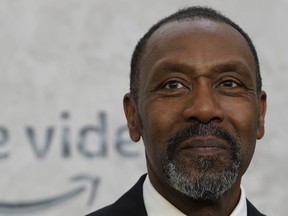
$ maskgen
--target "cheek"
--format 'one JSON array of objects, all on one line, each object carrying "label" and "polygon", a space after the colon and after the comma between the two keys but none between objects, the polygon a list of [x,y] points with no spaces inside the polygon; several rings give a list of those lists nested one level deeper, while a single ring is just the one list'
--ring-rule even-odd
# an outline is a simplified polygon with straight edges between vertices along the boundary
[{"label": "cheek", "polygon": [[242,162],[242,173],[244,173],[248,167],[252,158],[254,153],[257,135],[257,131],[259,123],[258,120],[258,110],[256,105],[252,103],[245,104],[241,103],[241,106],[236,104],[228,107],[230,108],[226,110],[228,122],[230,123],[230,127],[232,127],[231,132],[233,131],[233,135],[237,138],[239,146],[240,154],[240,158]]},{"label": "cheek", "polygon": [[[148,106],[144,106],[145,108],[142,113],[143,118],[143,128],[144,134],[148,132],[150,133],[149,135],[155,138],[156,137],[161,140],[166,138],[175,131],[177,131],[176,129],[179,119],[179,107],[176,106],[171,103],[163,103],[160,101],[152,103],[151,102]],[[148,136],[143,135],[147,138],[146,139],[150,137]]]},{"label": "cheek", "polygon": [[156,103],[151,103],[147,106],[142,106],[146,108],[142,110],[141,115],[143,127],[142,139],[143,139],[147,156],[151,163],[155,163],[156,160],[159,164],[161,159],[160,155],[165,156],[167,147],[166,142],[167,138],[172,134],[177,131],[177,119],[179,122],[179,117],[177,113],[178,109],[170,105],[165,104],[164,106],[161,102],[154,102]]},{"label": "cheek", "polygon": [[223,108],[227,119],[234,129],[236,133],[238,133],[241,137],[250,139],[256,141],[257,131],[259,123],[259,110],[256,102],[254,102],[255,100],[250,99],[252,100],[245,99],[237,101],[235,99],[234,102]]}]

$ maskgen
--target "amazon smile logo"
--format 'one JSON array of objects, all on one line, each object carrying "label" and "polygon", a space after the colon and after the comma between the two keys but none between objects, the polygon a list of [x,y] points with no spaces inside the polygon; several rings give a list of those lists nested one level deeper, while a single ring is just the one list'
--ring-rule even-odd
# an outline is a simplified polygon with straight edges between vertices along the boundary
[{"label": "amazon smile logo", "polygon": [[[108,124],[108,114],[103,111],[96,113],[96,119],[86,124],[77,125],[73,120],[71,113],[64,111],[54,119],[50,119],[48,124],[43,126],[27,124],[23,127],[18,125],[17,133],[14,128],[8,128],[4,125],[0,125],[0,172],[5,174],[5,178],[0,178],[0,215],[19,215],[32,212],[39,212],[50,209],[54,209],[79,197],[87,197],[84,205],[88,207],[95,204],[95,198],[100,199],[97,194],[101,184],[101,174],[95,176],[88,174],[97,170],[101,170],[109,164],[111,159],[111,155],[118,158],[135,159],[141,155],[141,149],[136,147],[130,139],[128,130],[125,124],[119,126]],[[58,185],[52,186],[53,183],[49,183],[49,178],[57,178],[61,178],[70,189],[65,190]],[[82,170],[80,173],[86,173],[68,176],[62,171],[67,167],[73,173],[73,169],[77,169],[78,174],[80,166]],[[36,191],[33,186],[28,187],[27,185],[34,185],[41,189],[43,196],[35,198],[31,197]],[[32,176],[44,176],[48,183],[43,183]],[[20,167],[29,167],[29,175]],[[16,198],[18,193],[21,194],[21,199]],[[87,166],[87,160],[91,164],[91,168]],[[51,192],[56,195],[44,195]],[[7,196],[8,192],[10,198],[8,202]],[[13,192],[10,191],[9,188],[13,188]],[[12,201],[10,197],[15,197]],[[20,188],[20,192],[16,190]],[[22,181],[27,183],[22,184]]]},{"label": "amazon smile logo", "polygon": [[82,175],[78,175],[71,178],[69,182],[71,183],[83,181],[81,186],[77,186],[73,189],[69,191],[64,191],[53,197],[43,197],[42,199],[38,199],[34,201],[12,202],[0,202],[0,214],[17,214],[22,213],[42,211],[49,208],[52,208],[67,202],[83,193],[87,193],[87,204],[88,206],[92,205],[95,199],[98,187],[99,187],[100,179],[99,177],[95,177],[86,174]]}]

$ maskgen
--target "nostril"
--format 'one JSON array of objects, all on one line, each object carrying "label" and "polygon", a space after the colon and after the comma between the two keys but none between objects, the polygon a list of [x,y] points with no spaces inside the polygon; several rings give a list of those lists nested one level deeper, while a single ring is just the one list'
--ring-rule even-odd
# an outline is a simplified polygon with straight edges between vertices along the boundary
[{"label": "nostril", "polygon": [[218,104],[219,103],[214,103],[210,98],[210,100],[202,102],[201,101],[190,103],[189,104],[185,109],[183,113],[184,117],[186,121],[203,123],[215,122],[219,122],[223,121],[225,113],[224,112]]},{"label": "nostril", "polygon": [[185,121],[187,121],[193,123],[201,123],[205,124],[212,123],[219,123],[223,121],[223,118],[219,117],[207,118],[206,116],[206,118],[194,116],[191,116],[190,118]]}]

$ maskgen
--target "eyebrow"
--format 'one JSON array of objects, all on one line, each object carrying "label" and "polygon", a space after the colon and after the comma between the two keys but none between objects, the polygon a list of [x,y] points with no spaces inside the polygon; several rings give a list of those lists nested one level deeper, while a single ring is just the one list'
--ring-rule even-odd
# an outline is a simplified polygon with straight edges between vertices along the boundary
[{"label": "eyebrow", "polygon": [[[248,65],[241,61],[237,60],[230,60],[228,61],[220,64],[214,63],[216,64],[211,66],[211,71],[220,73],[221,72],[227,72],[232,71],[240,73],[241,72],[246,72],[244,76],[248,76],[251,73],[246,73],[252,70],[251,69]],[[190,65],[185,63],[169,62],[162,61],[164,62],[160,62],[158,65],[157,64],[153,70],[156,71],[155,75],[158,76],[165,72],[165,73],[170,72],[181,72],[185,73],[186,72],[192,72],[197,69],[192,65]]]},{"label": "eyebrow", "polygon": [[216,72],[227,72],[231,71],[240,72],[246,72],[244,71],[250,72],[251,70],[251,68],[246,64],[241,61],[229,61],[222,64],[216,65],[215,65],[212,70]]},{"label": "eyebrow", "polygon": [[166,62],[161,62],[154,67],[153,70],[152,78],[162,77],[160,76],[165,75],[166,75],[170,73],[176,72],[183,73],[193,72],[195,69],[191,66],[185,63],[180,63],[170,62],[164,61]]}]

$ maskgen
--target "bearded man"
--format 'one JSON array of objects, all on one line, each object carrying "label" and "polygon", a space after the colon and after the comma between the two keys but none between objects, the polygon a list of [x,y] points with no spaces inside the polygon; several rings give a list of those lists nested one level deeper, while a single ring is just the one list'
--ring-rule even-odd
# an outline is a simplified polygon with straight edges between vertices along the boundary
[{"label": "bearded man", "polygon": [[266,94],[262,89],[261,78],[257,53],[249,36],[236,24],[220,13],[210,8],[202,7],[190,7],[181,10],[161,20],[153,26],[149,30],[138,43],[132,57],[130,83],[130,92],[124,96],[124,108],[131,139],[136,142],[142,138],[144,142],[148,174],[141,177],[134,187],[113,204],[88,215],[91,216],[106,216],[111,215],[124,216],[155,216],[159,215],[172,216],[195,215],[208,216],[253,216],[262,215],[246,198],[244,189],[241,185],[241,179],[248,167],[253,156],[257,138],[261,139],[264,134],[264,121],[266,109]]}]

